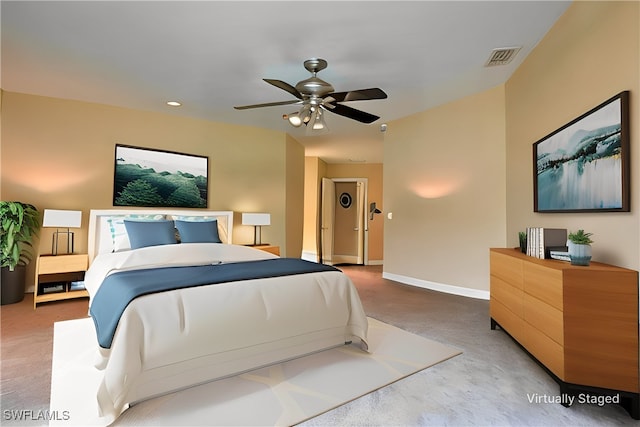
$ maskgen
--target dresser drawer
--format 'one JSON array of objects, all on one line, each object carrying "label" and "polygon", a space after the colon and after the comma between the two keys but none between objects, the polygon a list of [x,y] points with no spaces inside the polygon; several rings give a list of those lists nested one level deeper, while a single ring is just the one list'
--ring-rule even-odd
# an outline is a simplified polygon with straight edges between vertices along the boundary
[{"label": "dresser drawer", "polygon": [[521,318],[523,317],[523,293],[522,289],[514,287],[500,278],[492,275],[490,279],[490,295],[492,299],[495,299],[507,307],[517,316]]},{"label": "dresser drawer", "polygon": [[38,262],[38,274],[50,274],[72,272],[86,271],[88,266],[88,256],[85,254],[80,254],[76,255],[40,256]]},{"label": "dresser drawer", "polygon": [[523,261],[515,257],[491,251],[490,256],[490,264],[491,274],[501,279],[515,287],[522,289],[523,287]]},{"label": "dresser drawer", "polygon": [[523,315],[525,322],[540,331],[560,345],[564,346],[564,323],[563,312],[552,306],[526,293],[524,295]]},{"label": "dresser drawer", "polygon": [[564,361],[564,350],[562,346],[536,328],[525,322],[524,331],[525,337],[523,345],[532,354],[561,380],[565,380]]},{"label": "dresser drawer", "polygon": [[490,298],[490,316],[506,331],[515,339],[523,345],[524,329],[524,320],[519,316],[513,313],[510,309],[500,302],[493,298]]},{"label": "dresser drawer", "polygon": [[526,263],[523,268],[524,274],[524,292],[562,311],[563,309],[563,277],[562,270],[547,267],[534,263]]}]

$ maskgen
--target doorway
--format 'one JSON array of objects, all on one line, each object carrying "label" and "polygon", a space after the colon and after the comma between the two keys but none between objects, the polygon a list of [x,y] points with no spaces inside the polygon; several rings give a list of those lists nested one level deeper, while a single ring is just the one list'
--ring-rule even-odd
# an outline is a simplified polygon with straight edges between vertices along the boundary
[{"label": "doorway", "polygon": [[320,239],[321,259],[323,264],[333,265],[346,263],[351,264],[366,264],[367,221],[365,208],[366,204],[367,178],[323,178],[321,193],[321,222]]}]

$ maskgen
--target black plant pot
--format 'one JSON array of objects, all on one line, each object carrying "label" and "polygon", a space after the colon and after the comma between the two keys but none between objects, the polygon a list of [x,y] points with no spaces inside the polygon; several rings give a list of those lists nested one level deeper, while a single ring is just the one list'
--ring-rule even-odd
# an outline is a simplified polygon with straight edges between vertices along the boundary
[{"label": "black plant pot", "polygon": [[1,267],[1,277],[0,288],[1,292],[0,305],[4,305],[16,303],[22,301],[25,295],[25,290],[26,266],[18,266],[11,272],[8,267]]},{"label": "black plant pot", "polygon": [[526,254],[527,250],[527,244],[526,240],[520,242],[520,251],[525,254]]}]

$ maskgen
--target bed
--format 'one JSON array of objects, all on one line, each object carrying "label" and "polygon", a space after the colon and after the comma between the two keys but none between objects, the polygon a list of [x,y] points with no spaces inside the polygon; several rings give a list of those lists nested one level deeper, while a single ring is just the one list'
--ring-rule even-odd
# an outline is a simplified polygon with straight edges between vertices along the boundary
[{"label": "bed", "polygon": [[[296,259],[286,259],[246,246],[233,244],[233,212],[223,211],[163,210],[117,210],[91,210],[89,229],[89,250],[90,266],[84,279],[90,295],[90,313],[96,326],[96,365],[102,376],[97,399],[103,421],[110,424],[128,407],[140,401],[249,370],[352,342],[367,350],[367,320],[355,287],[348,277],[335,268]],[[179,237],[192,235],[180,243],[140,244],[140,235],[150,235],[151,243],[165,232],[156,231],[169,221],[180,230]],[[147,286],[153,289],[121,301],[115,299]],[[208,236],[211,232],[220,241],[214,242],[208,237],[198,240],[202,236]],[[140,233],[133,226],[148,230]],[[187,283],[194,277],[200,282]]]}]

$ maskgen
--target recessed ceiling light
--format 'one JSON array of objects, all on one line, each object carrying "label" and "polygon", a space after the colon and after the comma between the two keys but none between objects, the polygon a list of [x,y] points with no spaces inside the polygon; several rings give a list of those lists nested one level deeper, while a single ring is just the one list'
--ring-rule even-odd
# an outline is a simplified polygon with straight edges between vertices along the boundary
[{"label": "recessed ceiling light", "polygon": [[167,101],[167,103],[166,104],[170,106],[177,107],[181,106],[182,104],[180,102],[176,101]]}]

